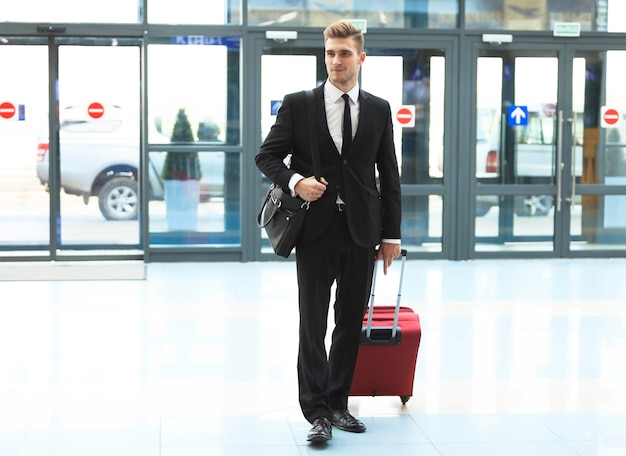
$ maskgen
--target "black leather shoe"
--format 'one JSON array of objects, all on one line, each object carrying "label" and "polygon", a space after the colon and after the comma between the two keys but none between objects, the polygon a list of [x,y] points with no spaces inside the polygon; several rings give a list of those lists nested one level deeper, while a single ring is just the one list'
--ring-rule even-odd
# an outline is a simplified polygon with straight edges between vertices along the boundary
[{"label": "black leather shoe", "polygon": [[307,441],[314,443],[322,443],[331,440],[332,436],[332,428],[331,423],[328,419],[324,417],[320,417],[313,422],[313,426],[310,430],[307,436]]},{"label": "black leather shoe", "polygon": [[333,412],[333,415],[331,421],[333,425],[342,430],[350,432],[361,433],[366,430],[366,426],[359,420],[350,414],[348,410],[339,410]]}]

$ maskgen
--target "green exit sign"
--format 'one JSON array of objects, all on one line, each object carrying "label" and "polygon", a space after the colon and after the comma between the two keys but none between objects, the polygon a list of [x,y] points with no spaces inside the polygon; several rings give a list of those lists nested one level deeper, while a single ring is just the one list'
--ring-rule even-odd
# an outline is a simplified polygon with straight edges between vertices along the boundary
[{"label": "green exit sign", "polygon": [[344,19],[347,21],[351,23],[356,27],[364,34],[367,32],[367,20],[365,19]]},{"label": "green exit sign", "polygon": [[577,22],[555,22],[554,25],[553,35],[556,37],[579,37],[581,29],[581,24]]}]

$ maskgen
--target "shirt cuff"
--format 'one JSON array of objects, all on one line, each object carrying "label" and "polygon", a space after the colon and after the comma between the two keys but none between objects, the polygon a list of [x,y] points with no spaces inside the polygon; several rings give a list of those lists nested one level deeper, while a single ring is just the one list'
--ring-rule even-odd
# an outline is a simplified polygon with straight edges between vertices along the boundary
[{"label": "shirt cuff", "polygon": [[288,184],[291,194],[292,197],[298,196],[297,195],[295,191],[295,186],[300,180],[304,179],[304,176],[303,176],[298,173],[294,173],[290,179]]},{"label": "shirt cuff", "polygon": [[399,239],[382,239],[382,242],[386,243],[395,244],[401,244],[401,240]]}]

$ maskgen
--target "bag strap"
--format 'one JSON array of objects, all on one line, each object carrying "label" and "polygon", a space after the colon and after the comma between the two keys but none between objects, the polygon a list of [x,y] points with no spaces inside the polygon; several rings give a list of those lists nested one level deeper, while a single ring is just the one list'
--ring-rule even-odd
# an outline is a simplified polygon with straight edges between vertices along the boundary
[{"label": "bag strap", "polygon": [[317,123],[315,108],[315,102],[313,92],[314,91],[310,89],[305,91],[307,100],[307,115],[309,123],[309,135],[311,147],[313,171],[317,181],[320,181],[321,177],[318,136],[316,127]]},{"label": "bag strap", "polygon": [[257,215],[257,223],[258,227],[263,228],[272,220],[276,213],[276,210],[273,210],[270,216],[266,219],[264,218],[265,214],[266,208],[270,200],[272,200],[272,193],[276,186],[273,182],[268,189],[265,196]]}]

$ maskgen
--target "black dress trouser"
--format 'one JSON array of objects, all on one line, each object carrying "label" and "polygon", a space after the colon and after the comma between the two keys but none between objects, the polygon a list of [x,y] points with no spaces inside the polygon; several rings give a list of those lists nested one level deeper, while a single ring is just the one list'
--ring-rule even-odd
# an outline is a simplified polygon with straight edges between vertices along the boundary
[{"label": "black dress trouser", "polygon": [[[359,247],[351,239],[347,224],[346,213],[337,211],[334,215],[326,232],[319,238],[313,241],[300,241],[296,247],[296,258],[299,293],[299,310],[300,314],[298,363],[299,401],[304,416],[311,423],[318,417],[331,417],[333,410],[347,409],[348,395],[351,386],[358,349],[363,317],[369,298],[375,254],[375,249]],[[328,354],[325,344],[332,284],[336,282],[334,310],[335,326],[332,335],[332,343]]]}]

